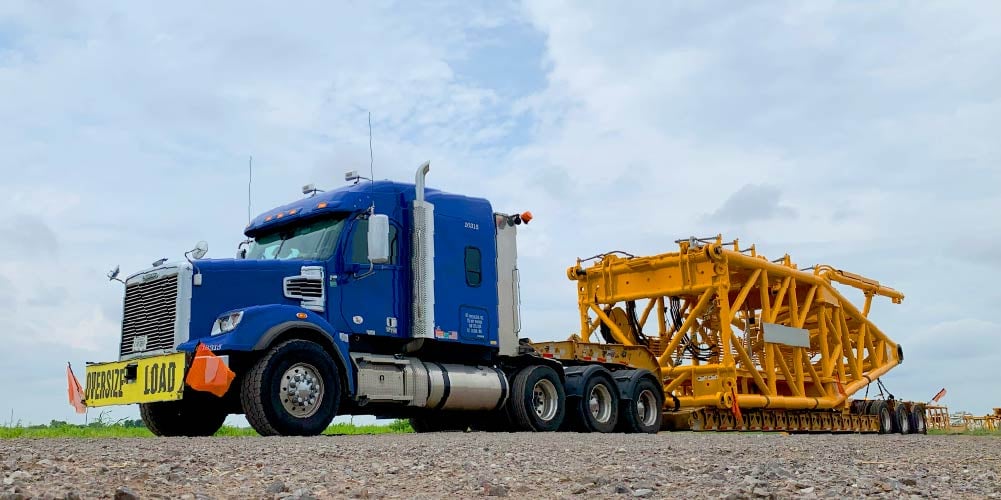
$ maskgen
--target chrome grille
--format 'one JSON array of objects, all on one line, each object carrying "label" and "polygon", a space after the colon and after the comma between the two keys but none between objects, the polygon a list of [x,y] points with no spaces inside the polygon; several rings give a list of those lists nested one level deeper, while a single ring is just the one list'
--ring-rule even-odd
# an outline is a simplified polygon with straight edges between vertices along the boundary
[{"label": "chrome grille", "polygon": [[[124,356],[140,352],[174,349],[175,345],[175,322],[177,314],[176,308],[178,289],[178,275],[174,274],[155,280],[127,285],[125,294],[120,355]],[[133,351],[133,342],[136,336],[146,335],[146,348],[141,351]]]}]

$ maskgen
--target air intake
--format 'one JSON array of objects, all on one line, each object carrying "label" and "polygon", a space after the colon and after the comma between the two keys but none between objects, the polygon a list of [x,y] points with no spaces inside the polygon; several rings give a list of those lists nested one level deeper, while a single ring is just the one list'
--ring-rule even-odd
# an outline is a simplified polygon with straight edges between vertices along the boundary
[{"label": "air intake", "polygon": [[285,297],[300,300],[303,308],[317,312],[324,312],[325,306],[324,269],[319,266],[302,266],[299,276],[292,276],[284,278],[283,288]]}]

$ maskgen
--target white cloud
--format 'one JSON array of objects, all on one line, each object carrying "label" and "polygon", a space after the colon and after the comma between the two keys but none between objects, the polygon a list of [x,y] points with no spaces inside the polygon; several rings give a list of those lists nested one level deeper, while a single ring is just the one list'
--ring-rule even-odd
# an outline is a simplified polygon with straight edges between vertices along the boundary
[{"label": "white cloud", "polygon": [[741,224],[759,220],[767,220],[777,218],[795,218],[797,214],[796,210],[781,203],[781,194],[780,189],[767,185],[748,184],[743,186],[728,197],[719,209],[706,216],[706,220],[711,223],[724,224],[730,223]]}]

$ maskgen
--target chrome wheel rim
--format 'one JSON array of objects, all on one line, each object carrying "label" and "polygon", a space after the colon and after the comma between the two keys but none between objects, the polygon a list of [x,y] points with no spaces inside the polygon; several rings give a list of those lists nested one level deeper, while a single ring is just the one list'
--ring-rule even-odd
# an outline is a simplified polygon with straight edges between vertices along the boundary
[{"label": "chrome wheel rim", "polygon": [[324,392],[323,380],[314,366],[306,363],[296,363],[287,369],[282,376],[280,387],[281,392],[280,397],[283,408],[291,415],[298,418],[307,418],[315,414],[319,409]]},{"label": "chrome wheel rim", "polygon": [[534,384],[532,393],[534,410],[537,416],[544,421],[551,421],[555,416],[558,409],[558,400],[556,387],[549,379],[541,379]]},{"label": "chrome wheel rim", "polygon": [[643,390],[636,399],[636,405],[638,420],[645,426],[652,426],[656,421],[658,408],[656,403],[657,399],[653,392],[649,390]]},{"label": "chrome wheel rim", "polygon": [[605,384],[599,383],[592,388],[590,392],[588,405],[592,417],[596,422],[604,424],[610,421],[612,414],[612,396]]}]

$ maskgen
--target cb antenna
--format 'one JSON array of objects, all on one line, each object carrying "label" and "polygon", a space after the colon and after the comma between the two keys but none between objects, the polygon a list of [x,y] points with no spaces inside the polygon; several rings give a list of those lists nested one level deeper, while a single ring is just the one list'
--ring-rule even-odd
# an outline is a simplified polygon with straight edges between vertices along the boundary
[{"label": "cb antenna", "polygon": [[252,220],[252,212],[251,201],[252,197],[251,193],[252,179],[252,155],[249,156],[248,171],[249,169],[248,176],[248,225]]},{"label": "cb antenna", "polygon": [[374,158],[372,146],[372,132],[371,117],[371,113],[369,110],[368,115],[369,141],[370,155],[370,182],[374,182]]}]

